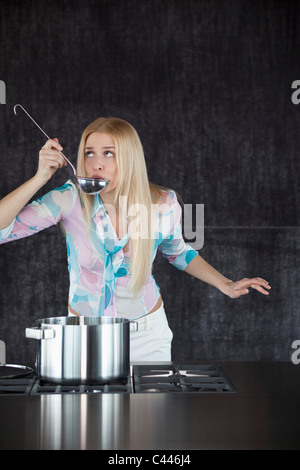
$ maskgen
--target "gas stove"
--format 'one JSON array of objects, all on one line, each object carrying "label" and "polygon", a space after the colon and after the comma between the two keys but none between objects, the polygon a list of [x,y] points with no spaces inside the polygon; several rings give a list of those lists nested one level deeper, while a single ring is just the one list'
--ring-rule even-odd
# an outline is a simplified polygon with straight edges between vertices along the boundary
[{"label": "gas stove", "polygon": [[0,396],[11,395],[31,395],[54,394],[77,394],[100,393],[192,393],[237,393],[236,389],[219,365],[209,364],[168,363],[164,364],[161,363],[157,364],[144,364],[132,365],[130,374],[126,380],[120,381],[115,381],[105,384],[96,384],[60,385],[41,381],[33,372],[23,377],[3,379],[0,379]]}]

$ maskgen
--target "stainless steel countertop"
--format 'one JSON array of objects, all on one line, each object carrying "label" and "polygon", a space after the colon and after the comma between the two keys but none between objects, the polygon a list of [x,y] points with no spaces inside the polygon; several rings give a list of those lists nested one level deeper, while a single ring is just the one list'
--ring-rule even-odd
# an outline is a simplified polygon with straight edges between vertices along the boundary
[{"label": "stainless steel countertop", "polygon": [[227,362],[218,363],[237,389],[237,393],[222,394],[154,393],[128,394],[73,394],[30,396],[0,396],[0,449],[61,449],[149,450],[235,449],[300,449],[300,366],[279,362],[263,363]]}]

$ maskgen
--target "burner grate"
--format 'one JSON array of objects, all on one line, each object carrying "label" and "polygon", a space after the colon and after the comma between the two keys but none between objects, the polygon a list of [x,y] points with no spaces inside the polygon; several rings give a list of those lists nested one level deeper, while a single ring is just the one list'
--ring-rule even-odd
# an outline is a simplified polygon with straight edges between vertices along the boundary
[{"label": "burner grate", "polygon": [[0,398],[1,396],[10,395],[29,395],[32,388],[35,382],[35,378],[29,378],[25,377],[23,378],[19,378],[1,379],[0,382]]},{"label": "burner grate", "polygon": [[131,377],[129,376],[126,380],[122,381],[115,381],[105,384],[77,384],[63,385],[45,382],[38,380],[37,379],[29,395],[54,394],[81,394],[104,393],[131,393],[132,389],[131,384]]},{"label": "burner grate", "polygon": [[178,364],[169,362],[165,364],[133,365],[128,378],[122,381],[115,381],[105,384],[94,384],[60,385],[48,382],[40,381],[36,376],[5,379],[0,379],[0,396],[17,394],[21,395],[66,394],[127,393],[150,393],[154,392],[167,393],[234,393],[238,391],[235,388],[219,365],[197,364]]},{"label": "burner grate", "polygon": [[190,393],[235,393],[236,390],[219,365],[197,365],[183,364],[177,365],[161,364],[159,365],[142,365],[133,366],[133,380],[135,393],[164,392],[170,392],[181,393],[185,392]]}]

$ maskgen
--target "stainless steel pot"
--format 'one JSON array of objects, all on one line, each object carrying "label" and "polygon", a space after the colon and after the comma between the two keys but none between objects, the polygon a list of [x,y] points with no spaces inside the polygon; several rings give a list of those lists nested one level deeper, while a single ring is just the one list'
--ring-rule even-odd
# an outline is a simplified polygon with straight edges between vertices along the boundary
[{"label": "stainless steel pot", "polygon": [[128,319],[111,317],[99,317],[69,316],[40,319],[36,321],[37,327],[27,328],[25,332],[26,337],[38,340],[36,358],[36,367],[37,373],[41,380],[62,384],[106,383],[110,381],[128,377],[130,366],[129,348],[130,338],[130,327],[131,323]]}]

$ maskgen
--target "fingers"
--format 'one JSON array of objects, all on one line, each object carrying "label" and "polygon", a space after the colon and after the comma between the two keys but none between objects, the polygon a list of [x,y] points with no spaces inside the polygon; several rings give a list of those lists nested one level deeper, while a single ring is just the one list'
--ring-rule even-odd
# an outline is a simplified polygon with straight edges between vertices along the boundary
[{"label": "fingers", "polygon": [[251,282],[250,287],[265,295],[269,295],[268,289],[269,290],[271,289],[271,287],[267,281],[261,278],[256,278],[249,280],[253,282]]},{"label": "fingers", "polygon": [[58,140],[58,139],[54,138],[56,139],[51,139],[47,141],[40,151],[40,158],[43,164],[47,166],[49,166],[53,168],[62,168],[62,167],[67,165],[65,158],[61,155],[60,151],[63,149]]},{"label": "fingers", "polygon": [[244,295],[249,293],[249,287],[265,295],[269,295],[268,289],[269,290],[272,288],[266,280],[259,277],[255,277],[257,278],[245,278],[237,282],[235,286],[235,290],[239,291],[239,295]]},{"label": "fingers", "polygon": [[[252,288],[265,295],[269,295],[269,292],[264,289],[264,288],[259,285],[256,285],[252,284],[251,287]],[[269,286],[265,287],[268,289],[271,289],[271,287]]]},{"label": "fingers", "polygon": [[268,281],[265,280],[259,277],[255,277],[257,278],[244,278],[238,282],[245,285],[250,285],[251,283],[256,284],[269,285]]},{"label": "fingers", "polygon": [[44,183],[51,178],[57,169],[67,165],[67,163],[65,159],[61,153],[62,147],[59,142],[57,138],[53,139],[49,139],[42,148],[39,153],[39,161],[37,175]]},{"label": "fingers", "polygon": [[257,277],[255,278],[245,278],[240,281],[237,282],[237,285],[238,283],[240,287],[248,287],[254,285],[263,286],[268,289],[270,289],[269,282],[261,278]]},{"label": "fingers", "polygon": [[60,144],[57,138],[53,138],[55,139],[50,139],[46,142],[42,148],[43,149],[47,149],[56,148],[58,150],[62,151],[63,149],[63,148]]},{"label": "fingers", "polygon": [[64,158],[58,151],[50,149],[42,149],[40,152],[40,158],[45,165],[50,164],[50,166],[58,167],[61,168],[64,166],[66,166],[66,162]]},{"label": "fingers", "polygon": [[241,295],[245,295],[249,293],[249,289],[244,289],[238,293]]}]

